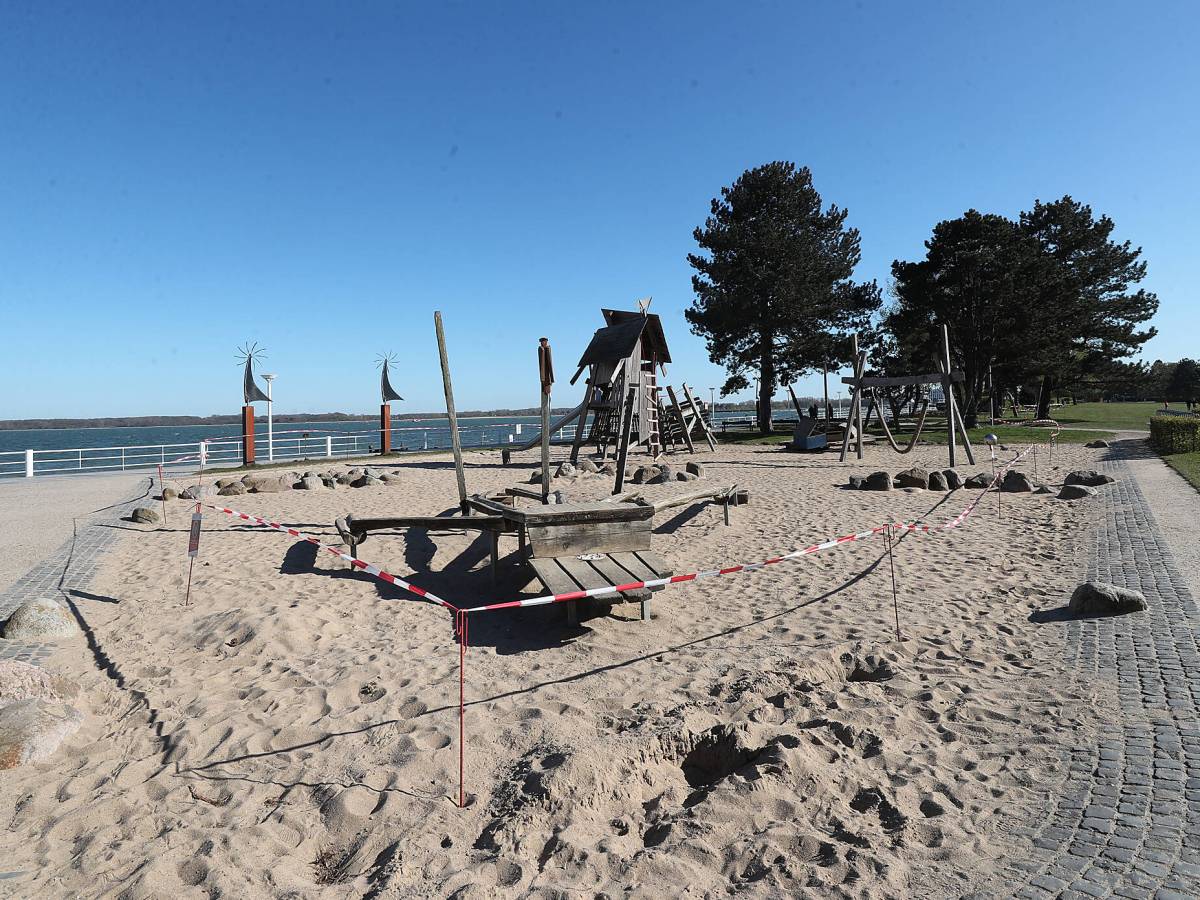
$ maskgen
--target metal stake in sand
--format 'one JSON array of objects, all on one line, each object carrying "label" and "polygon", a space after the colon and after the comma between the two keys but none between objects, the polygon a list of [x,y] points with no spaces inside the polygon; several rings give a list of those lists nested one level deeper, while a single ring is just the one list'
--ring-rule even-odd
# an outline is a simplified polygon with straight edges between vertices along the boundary
[{"label": "metal stake in sand", "polygon": [[459,809],[465,808],[464,768],[465,752],[465,680],[464,676],[465,658],[465,651],[467,644],[467,613],[459,611],[456,616],[456,621],[460,647],[460,680],[459,735]]},{"label": "metal stake in sand", "polygon": [[165,485],[163,477],[163,472],[161,464],[157,466],[158,476],[158,480],[160,488],[160,498],[162,502],[164,526],[167,524],[167,507],[165,495]]},{"label": "metal stake in sand", "polygon": [[188,552],[189,560],[189,570],[184,605],[190,605],[190,590],[195,559],[198,554],[202,520],[201,503],[198,501],[193,512],[189,534]]},{"label": "metal stake in sand", "polygon": [[895,636],[898,643],[901,640],[898,610],[898,602],[896,576],[895,572],[892,534],[893,524],[889,523],[886,528],[885,533],[886,537],[892,588],[895,620]]},{"label": "metal stake in sand", "polygon": [[995,446],[998,440],[997,436],[993,433],[989,433],[985,438],[985,442],[989,446],[989,450],[991,455],[991,463],[993,478],[992,480],[997,493],[997,516],[999,520],[1001,514],[1000,505],[1000,485],[996,480],[996,467]]}]

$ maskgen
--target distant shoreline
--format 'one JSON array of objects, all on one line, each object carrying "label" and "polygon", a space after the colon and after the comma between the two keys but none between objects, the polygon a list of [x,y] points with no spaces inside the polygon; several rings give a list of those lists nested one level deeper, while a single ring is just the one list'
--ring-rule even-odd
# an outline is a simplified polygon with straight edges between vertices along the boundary
[{"label": "distant shoreline", "polygon": [[[42,419],[0,420],[0,431],[84,430],[89,429],[135,428],[222,427],[240,424],[240,416],[179,417],[165,416],[147,416],[143,417],[102,417],[83,419]],[[359,414],[277,414],[273,416],[275,424],[300,424],[329,422],[376,423],[379,415]],[[511,417],[526,417],[539,415],[540,411],[536,409],[523,410],[469,411],[457,414],[459,419]],[[445,413],[399,413],[392,416],[393,421],[425,421],[445,418]],[[551,414],[562,415],[575,407],[555,408]],[[265,418],[265,411],[256,411],[256,418]]]}]

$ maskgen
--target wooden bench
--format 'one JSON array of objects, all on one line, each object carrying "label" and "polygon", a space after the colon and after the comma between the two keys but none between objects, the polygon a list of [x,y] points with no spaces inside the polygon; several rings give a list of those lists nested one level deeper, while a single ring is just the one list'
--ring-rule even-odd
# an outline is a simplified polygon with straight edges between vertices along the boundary
[{"label": "wooden bench", "polygon": [[[530,563],[538,579],[550,593],[559,594],[605,587],[611,587],[636,581],[648,581],[673,575],[673,569],[653,551],[647,550],[607,553],[594,552],[575,555],[530,559]],[[640,603],[640,614],[643,621],[650,618],[650,594],[663,588],[657,587],[649,589],[642,588],[611,594],[611,598]],[[566,601],[569,624],[576,624],[578,620],[577,601]]]}]

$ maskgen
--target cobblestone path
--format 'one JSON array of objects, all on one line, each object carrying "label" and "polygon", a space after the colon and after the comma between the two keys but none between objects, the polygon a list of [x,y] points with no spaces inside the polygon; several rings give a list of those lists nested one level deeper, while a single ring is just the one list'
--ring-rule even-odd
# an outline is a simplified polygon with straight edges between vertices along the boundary
[{"label": "cobblestone path", "polygon": [[[144,496],[77,519],[74,537],[67,540],[53,553],[0,594],[0,622],[4,621],[19,606],[28,601],[44,598],[63,603],[64,595],[74,591],[85,591],[92,581],[103,553],[123,534],[118,526],[120,518],[129,514],[134,506],[145,502]],[[54,644],[0,639],[0,660],[20,660],[36,664],[49,656]]]},{"label": "cobblestone path", "polygon": [[1070,752],[1069,773],[1050,818],[1024,833],[1034,847],[1029,858],[1013,865],[1017,898],[1194,898],[1200,895],[1200,687],[1200,613],[1128,465],[1118,457],[1101,465],[1118,482],[1101,490],[1104,508],[1089,555],[1087,577],[1142,591],[1150,604],[1148,612],[1115,618],[1069,621],[1066,625],[1066,661],[1078,678],[1115,682],[1120,709],[1118,726]]}]

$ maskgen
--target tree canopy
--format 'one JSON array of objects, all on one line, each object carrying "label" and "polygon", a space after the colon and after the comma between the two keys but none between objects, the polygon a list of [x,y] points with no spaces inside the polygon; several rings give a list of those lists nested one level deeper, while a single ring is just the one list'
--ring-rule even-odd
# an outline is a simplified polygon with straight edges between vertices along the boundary
[{"label": "tree canopy", "polygon": [[926,258],[917,262],[895,261],[892,266],[894,303],[883,323],[913,353],[935,359],[936,332],[943,323],[949,327],[954,361],[965,373],[963,412],[969,425],[975,422],[981,397],[991,375],[993,396],[1020,385],[1041,382],[1039,415],[1047,415],[1051,386],[1068,387],[1084,379],[1129,377],[1127,358],[1155,334],[1154,328],[1140,328],[1158,309],[1156,295],[1133,287],[1146,276],[1140,248],[1112,240],[1113,220],[1095,216],[1090,208],[1066,196],[1049,204],[1038,202],[1016,220],[970,210],[960,218],[939,223],[926,243]]},{"label": "tree canopy", "polygon": [[723,395],[746,388],[751,372],[759,373],[758,423],[763,432],[771,429],[771,398],[778,386],[826,364],[836,367],[850,360],[849,333],[865,328],[881,301],[876,282],[856,283],[850,279],[861,255],[859,231],[845,226],[847,211],[832,204],[825,210],[808,170],[789,162],[773,162],[744,172],[732,186],[722,188],[703,226],[693,231],[701,253],[689,254],[695,300],[685,313],[694,333],[705,338],[710,360],[725,367],[729,376],[721,390]]}]

